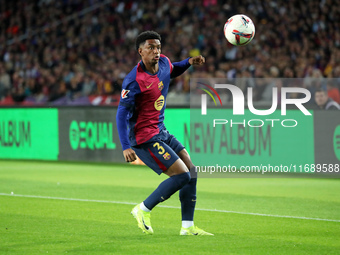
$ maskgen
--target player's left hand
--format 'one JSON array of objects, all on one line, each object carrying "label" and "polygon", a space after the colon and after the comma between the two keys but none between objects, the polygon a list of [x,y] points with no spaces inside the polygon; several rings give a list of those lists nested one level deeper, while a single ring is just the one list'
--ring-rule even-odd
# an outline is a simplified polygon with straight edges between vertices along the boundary
[{"label": "player's left hand", "polygon": [[203,65],[205,63],[205,59],[204,57],[200,55],[200,56],[193,57],[189,59],[189,63],[192,65]]}]

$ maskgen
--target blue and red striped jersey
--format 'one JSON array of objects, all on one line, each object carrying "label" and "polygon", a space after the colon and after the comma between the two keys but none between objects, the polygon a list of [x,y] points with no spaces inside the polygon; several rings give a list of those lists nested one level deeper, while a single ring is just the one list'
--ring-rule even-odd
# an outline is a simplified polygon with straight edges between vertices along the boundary
[{"label": "blue and red striped jersey", "polygon": [[170,61],[165,55],[160,55],[159,64],[159,69],[157,73],[153,74],[148,73],[145,69],[143,62],[141,60],[135,67],[125,78],[123,82],[120,104],[126,107],[132,108],[132,114],[129,119],[129,135],[130,145],[137,145],[145,142],[161,131],[164,127],[164,112],[166,104],[166,97],[168,92],[170,80],[170,75],[172,71],[172,66]]},{"label": "blue and red striped jersey", "polygon": [[[142,61],[140,61],[126,77],[123,82],[121,96],[117,116],[117,122],[118,130],[123,149],[129,148],[126,138],[123,122],[128,121],[129,132],[128,136],[130,145],[133,146],[146,142],[159,133],[164,127],[164,111],[166,107],[166,99],[168,92],[170,80],[174,75],[177,76],[185,71],[190,65],[187,59],[181,62],[171,64],[171,60],[161,53],[159,61],[159,68],[157,73],[152,74],[147,71]],[[119,114],[122,110],[124,108],[126,116]],[[177,71],[172,74],[173,68],[176,67]]]}]

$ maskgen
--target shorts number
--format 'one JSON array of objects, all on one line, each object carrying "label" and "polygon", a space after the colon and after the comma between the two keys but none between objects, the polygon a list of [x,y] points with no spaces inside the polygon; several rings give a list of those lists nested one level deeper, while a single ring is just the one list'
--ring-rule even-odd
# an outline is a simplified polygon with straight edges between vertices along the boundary
[{"label": "shorts number", "polygon": [[165,150],[163,146],[159,146],[161,145],[157,142],[155,143],[154,143],[153,147],[157,147],[159,155],[160,154],[164,154]]}]

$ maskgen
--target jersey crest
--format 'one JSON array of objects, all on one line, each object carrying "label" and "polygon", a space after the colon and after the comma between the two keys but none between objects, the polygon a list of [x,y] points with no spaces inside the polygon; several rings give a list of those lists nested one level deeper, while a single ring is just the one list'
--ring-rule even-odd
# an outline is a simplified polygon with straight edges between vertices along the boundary
[{"label": "jersey crest", "polygon": [[163,81],[162,81],[158,83],[158,89],[161,91],[164,87]]}]

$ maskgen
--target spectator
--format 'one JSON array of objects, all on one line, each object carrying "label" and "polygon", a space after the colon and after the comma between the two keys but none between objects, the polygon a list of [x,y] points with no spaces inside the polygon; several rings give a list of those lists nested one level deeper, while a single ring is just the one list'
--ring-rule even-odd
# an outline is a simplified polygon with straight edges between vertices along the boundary
[{"label": "spectator", "polygon": [[[225,73],[227,78],[244,77],[254,78],[269,77],[305,78],[303,85],[313,93],[317,89],[327,89],[323,78],[332,76],[337,79],[340,77],[340,22],[339,9],[335,0],[323,1],[312,0],[272,1],[247,0],[247,9],[243,3],[233,0],[226,4],[219,0],[185,1],[170,0],[165,4],[158,1],[145,3],[141,1],[118,1],[106,2],[102,0],[90,1],[85,0],[69,1],[58,1],[13,0],[0,2],[1,23],[0,32],[1,49],[0,54],[0,98],[6,96],[6,90],[27,97],[32,92],[30,87],[41,86],[42,94],[52,100],[58,99],[65,91],[58,92],[63,80],[66,85],[67,94],[74,100],[83,95],[119,95],[123,75],[129,71],[129,67],[139,61],[138,54],[129,50],[134,45],[134,37],[142,31],[149,29],[158,31],[162,36],[162,51],[173,61],[181,60],[183,55],[195,55],[199,52],[207,58],[207,65],[199,72],[204,77]],[[245,47],[234,47],[227,42],[223,34],[223,25],[229,17],[237,13],[246,13],[255,22],[256,32],[254,40]],[[252,81],[247,84],[241,84],[244,91],[247,86],[253,86],[255,99],[269,101],[271,97],[270,88],[266,83],[256,84]],[[171,89],[179,93],[188,93],[187,81],[175,80]],[[93,6],[95,2],[99,7],[87,12],[87,7]],[[330,94],[338,94],[336,85]],[[276,71],[270,71],[270,67],[275,67]],[[192,77],[189,70],[187,78]]]},{"label": "spectator", "polygon": [[330,98],[328,96],[326,91],[322,90],[317,90],[315,93],[315,101],[318,106],[320,109],[329,110],[340,110],[340,108],[339,104],[335,102]]},{"label": "spectator", "polygon": [[334,79],[329,79],[329,80],[327,84],[328,93],[328,97],[335,101],[336,103],[340,104],[340,94],[339,90],[336,85]]},{"label": "spectator", "polygon": [[1,64],[0,69],[0,101],[7,96],[8,92],[9,92],[11,87],[11,83],[9,74],[5,71],[4,67]]}]

